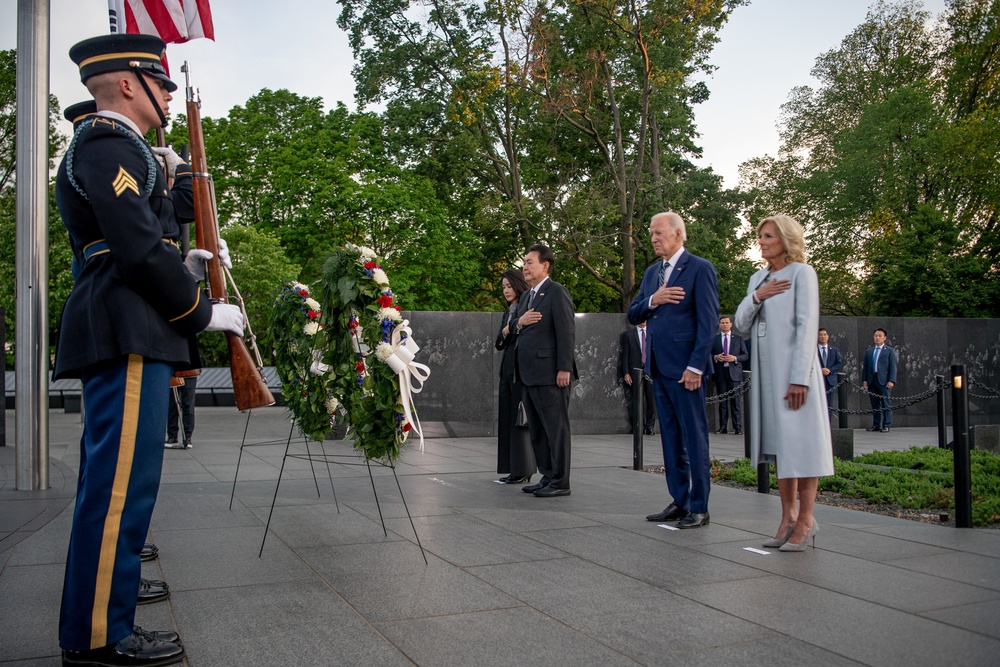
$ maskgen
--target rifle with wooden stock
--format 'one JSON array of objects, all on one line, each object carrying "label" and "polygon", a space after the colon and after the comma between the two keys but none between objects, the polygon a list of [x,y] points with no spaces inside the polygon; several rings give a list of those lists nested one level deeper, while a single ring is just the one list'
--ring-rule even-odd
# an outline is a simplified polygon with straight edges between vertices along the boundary
[{"label": "rifle with wooden stock", "polygon": [[[229,299],[226,280],[227,274],[219,258],[219,233],[213,180],[208,172],[200,112],[200,96],[191,84],[190,69],[186,61],[181,69],[185,72],[186,90],[186,103],[191,163],[193,174],[193,192],[197,243],[199,247],[212,253],[213,257],[206,262],[206,278],[212,303],[227,303]],[[231,374],[236,405],[240,411],[275,404],[275,398],[268,389],[263,373],[263,366],[251,331],[247,325],[247,338],[253,347],[257,358],[255,363],[243,337],[230,331],[225,332],[229,349]],[[238,298],[242,310],[242,300]]]}]

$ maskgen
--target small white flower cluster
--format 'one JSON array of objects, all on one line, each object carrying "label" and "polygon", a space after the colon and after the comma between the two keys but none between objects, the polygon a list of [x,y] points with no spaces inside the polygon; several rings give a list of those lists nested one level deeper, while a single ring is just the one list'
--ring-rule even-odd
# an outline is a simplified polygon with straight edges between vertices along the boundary
[{"label": "small white flower cluster", "polygon": [[328,413],[332,415],[336,411],[340,404],[336,397],[331,397],[326,401],[326,406]]},{"label": "small white flower cluster", "polygon": [[380,322],[387,319],[395,323],[402,321],[402,314],[394,308],[379,308],[377,319]]},{"label": "small white flower cluster", "polygon": [[317,322],[313,321],[309,321],[303,326],[303,331],[306,335],[313,336],[317,334],[320,328],[320,326]]},{"label": "small white flower cluster", "polygon": [[370,261],[374,261],[376,257],[376,254],[374,250],[368,247],[362,246],[356,246],[354,247],[360,254],[360,260],[362,264]]},{"label": "small white flower cluster", "polygon": [[376,355],[379,361],[385,362],[394,352],[393,348],[391,344],[384,342],[378,344],[376,351]]}]

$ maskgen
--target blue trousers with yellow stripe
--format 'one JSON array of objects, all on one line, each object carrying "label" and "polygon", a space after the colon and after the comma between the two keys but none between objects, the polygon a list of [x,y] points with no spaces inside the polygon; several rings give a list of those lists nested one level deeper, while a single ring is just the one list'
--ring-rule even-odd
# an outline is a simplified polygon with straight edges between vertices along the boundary
[{"label": "blue trousers with yellow stripe", "polygon": [[117,642],[132,632],[141,572],[140,553],[147,534],[161,476],[171,366],[130,355],[82,374],[85,414],[76,502],[65,576],[60,621],[60,647],[69,650],[88,650]]}]

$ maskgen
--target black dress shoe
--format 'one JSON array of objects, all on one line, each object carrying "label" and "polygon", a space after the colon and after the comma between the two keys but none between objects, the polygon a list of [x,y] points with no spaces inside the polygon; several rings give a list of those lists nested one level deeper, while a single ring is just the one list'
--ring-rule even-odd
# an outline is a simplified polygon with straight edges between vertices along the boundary
[{"label": "black dress shoe", "polygon": [[865,430],[870,432],[879,430],[879,427],[871,426],[873,427],[866,427],[866,429]]},{"label": "black dress shoe", "polygon": [[645,520],[658,522],[673,521],[681,519],[687,516],[688,512],[679,507],[676,504],[672,503],[660,513],[647,515]]},{"label": "black dress shoe", "polygon": [[690,528],[696,528],[709,525],[709,512],[703,513],[690,513],[677,523],[677,528],[683,529]]},{"label": "black dress shoe", "polygon": [[125,638],[113,644],[97,649],[81,651],[63,650],[62,655],[62,665],[67,666],[102,667],[154,667],[182,662],[185,651],[181,645],[148,638],[148,634],[134,632]]},{"label": "black dress shoe", "polygon": [[526,486],[523,486],[521,490],[526,493],[533,493],[547,486],[548,485],[540,482],[538,483]]},{"label": "black dress shoe", "polygon": [[133,626],[133,632],[142,636],[148,640],[153,640],[173,643],[177,645],[181,643],[180,637],[178,633],[174,631],[145,631],[139,626]]},{"label": "black dress shoe", "polygon": [[502,477],[497,480],[498,482],[507,483],[511,476],[507,474],[507,476]]},{"label": "black dress shoe", "polygon": [[157,602],[169,598],[169,588],[165,582],[157,580],[140,579],[138,594],[137,604],[142,605]]},{"label": "black dress shoe", "polygon": [[737,435],[742,435],[743,433],[742,429],[737,428],[737,429],[734,430],[734,434]]},{"label": "black dress shoe", "polygon": [[885,433],[890,432],[890,428],[886,427],[884,427],[880,429],[880,432]]},{"label": "black dress shoe", "polygon": [[547,486],[543,488],[533,492],[534,497],[546,497],[567,496],[571,495],[571,490],[562,488],[554,488],[550,486]]},{"label": "black dress shoe", "polygon": [[505,479],[505,484],[526,484],[530,483],[531,476],[514,476],[512,475]]},{"label": "black dress shoe", "polygon": [[654,433],[653,429],[649,428],[650,429],[644,429],[644,434],[647,435],[653,435]]},{"label": "black dress shoe", "polygon": [[158,558],[158,549],[153,543],[145,543],[140,553],[140,558],[142,562],[152,561]]},{"label": "black dress shoe", "polygon": [[721,428],[714,432],[717,434],[728,434],[728,430],[725,428]]}]

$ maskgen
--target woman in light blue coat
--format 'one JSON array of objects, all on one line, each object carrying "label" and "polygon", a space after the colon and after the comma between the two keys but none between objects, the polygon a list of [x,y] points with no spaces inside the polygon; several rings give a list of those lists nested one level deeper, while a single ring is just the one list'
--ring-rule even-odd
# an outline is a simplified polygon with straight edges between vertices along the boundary
[{"label": "woman in light blue coat", "polygon": [[733,327],[752,340],[751,413],[751,451],[753,463],[775,463],[782,508],[781,520],[774,539],[764,544],[782,551],[803,551],[811,537],[814,546],[818,527],[812,515],[819,477],[833,474],[832,445],[824,398],[823,376],[815,345],[819,321],[819,294],[816,273],[804,260],[804,234],[801,225],[791,217],[779,215],[766,218],[757,227],[759,246],[767,266],[751,278],[745,298],[737,310]]}]

